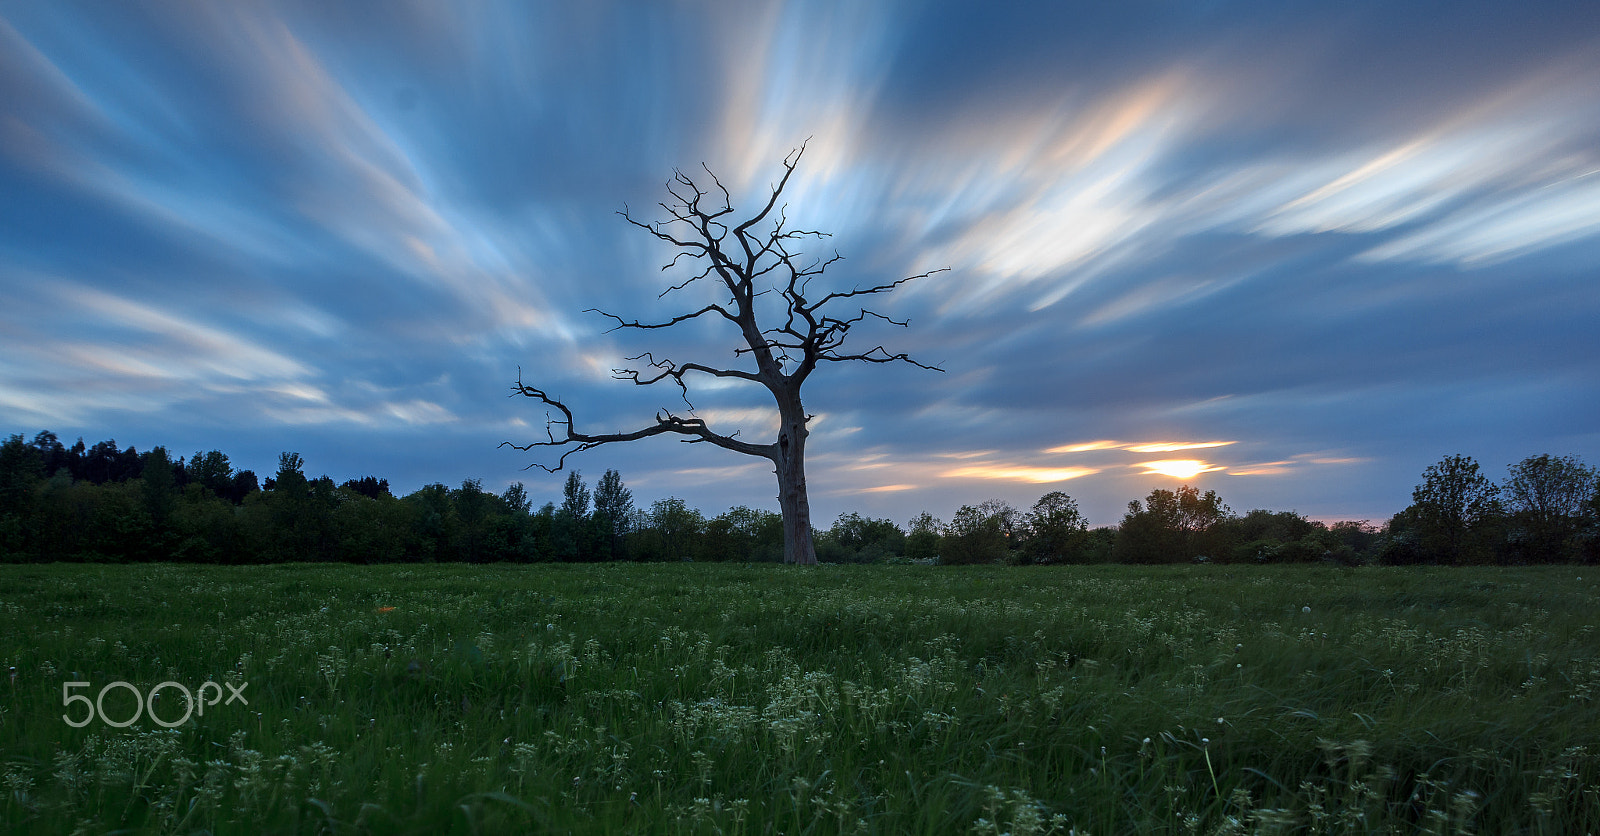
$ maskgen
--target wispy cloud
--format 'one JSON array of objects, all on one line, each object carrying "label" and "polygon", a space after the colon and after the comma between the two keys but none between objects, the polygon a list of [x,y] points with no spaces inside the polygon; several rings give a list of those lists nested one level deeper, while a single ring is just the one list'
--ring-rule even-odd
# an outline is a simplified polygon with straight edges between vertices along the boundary
[{"label": "wispy cloud", "polygon": [[[1497,460],[1546,449],[1596,455],[1590,418],[1600,406],[1593,243],[1600,238],[1600,106],[1592,4],[1557,3],[1534,15],[1496,4],[1368,16],[1339,7],[1178,9],[1156,21],[1112,3],[1094,12],[780,0],[727,7],[483,3],[452,10],[396,5],[378,20],[311,3],[104,8],[91,16],[49,3],[6,7],[0,23],[0,420],[19,426],[134,429],[181,448],[205,426],[324,440],[330,455],[387,463],[395,483],[531,477],[494,445],[508,432],[543,432],[541,411],[504,395],[516,373],[558,389],[586,426],[633,425],[663,405],[687,413],[673,389],[640,390],[610,373],[641,350],[737,365],[727,328],[615,334],[588,306],[652,320],[670,253],[612,213],[652,205],[673,167],[712,166],[742,211],[765,196],[786,153],[812,137],[786,197],[791,221],[839,236],[807,245],[808,255],[845,254],[826,278],[842,287],[951,267],[879,301],[907,330],[874,321],[871,337],[948,370],[826,368],[810,385],[812,487],[824,518],[848,504],[888,514],[1067,487],[1094,516],[1112,520],[1129,497],[1185,474],[1253,501],[1387,513],[1408,501],[1409,475],[1445,451],[1480,449]],[[763,462],[703,461],[704,446],[663,444],[585,459],[621,468],[645,490],[744,503],[770,475]],[[775,428],[760,389],[711,383],[692,393],[698,416],[754,439]],[[453,443],[394,457],[394,438],[410,432]]]},{"label": "wispy cloud", "polygon": [[1218,441],[1196,442],[1170,441],[1136,442],[1122,442],[1107,440],[1076,443],[1047,448],[1044,453],[1067,454],[1108,450],[1124,450],[1136,453],[1151,453],[1222,447],[1237,444],[1237,441]]},{"label": "wispy cloud", "polygon": [[944,470],[940,475],[947,478],[983,479],[1042,483],[1061,482],[1092,475],[1100,471],[1096,468],[1082,467],[1046,467],[1011,464],[980,464]]},{"label": "wispy cloud", "polygon": [[1600,107],[1587,90],[1598,69],[1587,61],[1555,73],[1545,72],[1515,84],[1414,135],[1396,138],[1391,146],[1355,150],[1305,167],[1293,177],[1309,186],[1308,190],[1265,214],[1254,229],[1272,235],[1324,232],[1368,233],[1410,226],[1404,233],[1359,255],[1366,262],[1405,259],[1473,265],[1503,260],[1600,232],[1600,214],[1592,210],[1600,196],[1600,157],[1591,139],[1600,133]]}]

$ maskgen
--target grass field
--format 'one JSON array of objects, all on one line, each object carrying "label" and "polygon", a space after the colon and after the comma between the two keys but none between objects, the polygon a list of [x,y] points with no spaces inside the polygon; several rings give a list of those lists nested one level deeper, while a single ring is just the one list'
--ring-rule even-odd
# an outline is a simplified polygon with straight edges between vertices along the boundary
[{"label": "grass field", "polygon": [[[1483,570],[1179,567],[985,568],[609,564],[580,566],[9,566],[0,571],[0,669],[12,667],[0,720],[4,789],[0,826],[16,832],[300,832],[859,833],[1600,833],[1600,567]],[[249,700],[210,704],[171,730],[135,713],[136,689],[166,723],[193,709],[167,681]]]}]

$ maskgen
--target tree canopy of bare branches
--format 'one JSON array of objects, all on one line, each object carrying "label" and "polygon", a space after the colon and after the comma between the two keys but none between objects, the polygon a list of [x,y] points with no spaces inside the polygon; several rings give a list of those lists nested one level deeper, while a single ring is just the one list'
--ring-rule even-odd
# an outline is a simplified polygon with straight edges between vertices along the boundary
[{"label": "tree canopy of bare branches", "polygon": [[698,362],[682,362],[648,353],[629,358],[637,367],[613,369],[613,377],[642,386],[674,384],[688,405],[692,380],[710,378],[733,379],[764,387],[773,397],[779,416],[778,436],[769,443],[756,443],[718,432],[697,416],[660,408],[652,421],[633,431],[597,434],[578,431],[572,409],[549,392],[518,378],[512,391],[547,406],[546,439],[525,444],[503,443],[522,452],[546,447],[561,451],[554,465],[532,464],[553,473],[563,467],[569,455],[604,445],[667,435],[770,460],[774,465],[784,526],[785,563],[815,564],[805,470],[805,449],[810,419],[802,404],[801,387],[822,364],[843,362],[902,363],[930,370],[940,370],[878,344],[864,350],[845,344],[853,329],[865,322],[876,321],[902,327],[908,324],[865,307],[864,300],[941,271],[937,270],[853,289],[813,292],[811,283],[842,258],[836,253],[826,258],[806,257],[801,243],[828,237],[824,232],[790,228],[781,197],[804,153],[804,144],[784,158],[782,175],[759,211],[742,220],[736,218],[728,190],[708,166],[700,182],[678,170],[666,187],[673,200],[659,204],[668,218],[653,223],[640,220],[625,209],[620,213],[627,222],[677,249],[662,271],[689,266],[696,271],[668,286],[657,298],[681,295],[692,289],[710,285],[712,301],[690,311],[648,322],[590,308],[615,322],[614,329],[658,330],[705,318],[724,320],[737,335],[735,357],[744,360],[743,367],[725,368]]}]

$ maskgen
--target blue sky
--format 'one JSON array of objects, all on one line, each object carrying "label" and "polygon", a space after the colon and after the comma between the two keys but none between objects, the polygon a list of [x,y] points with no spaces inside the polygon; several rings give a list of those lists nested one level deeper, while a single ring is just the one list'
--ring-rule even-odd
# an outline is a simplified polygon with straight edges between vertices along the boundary
[{"label": "blue sky", "polygon": [[[786,196],[791,217],[846,257],[827,274],[841,288],[949,267],[884,299],[883,311],[912,324],[859,335],[943,368],[828,367],[809,382],[811,498],[817,525],[848,509],[899,520],[997,496],[1025,507],[1051,489],[1074,495],[1095,524],[1115,524],[1128,500],[1185,482],[1217,490],[1231,506],[1380,521],[1406,505],[1423,468],[1447,454],[1473,454],[1498,477],[1509,463],[1544,451],[1600,460],[1600,7],[1592,3],[1067,3],[1049,7],[919,3],[339,3],[87,4],[12,2],[0,7],[0,430],[193,451],[219,449],[265,476],[283,449],[301,452],[312,475],[388,477],[398,491],[477,477],[496,491],[515,480],[552,499],[561,479],[522,469],[532,458],[495,445],[539,437],[545,412],[508,394],[518,370],[574,406],[583,428],[631,430],[677,395],[609,379],[622,356],[666,348],[678,360],[731,358],[731,335],[708,326],[677,335],[612,333],[591,306],[642,320],[693,309],[695,298],[659,302],[670,252],[616,215],[625,204],[647,219],[674,168],[712,167],[744,207],[762,198],[791,148],[811,140]],[[771,465],[717,449],[657,439],[571,458],[589,479],[616,467],[642,504],[673,494],[713,514],[737,503],[777,509]],[[726,388],[696,392],[696,410],[721,431],[759,439],[773,423],[759,393]]]}]

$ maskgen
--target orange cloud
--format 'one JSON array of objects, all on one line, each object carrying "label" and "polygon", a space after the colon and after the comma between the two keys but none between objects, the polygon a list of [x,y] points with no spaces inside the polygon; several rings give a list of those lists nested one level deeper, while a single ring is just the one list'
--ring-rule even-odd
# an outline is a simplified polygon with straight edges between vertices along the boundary
[{"label": "orange cloud", "polygon": [[1076,467],[1054,468],[1014,465],[979,465],[952,469],[944,472],[940,475],[950,478],[973,478],[1024,481],[1034,483],[1044,483],[1064,481],[1089,475],[1099,472],[1098,468]]}]

